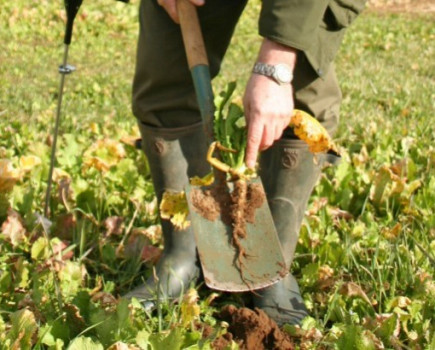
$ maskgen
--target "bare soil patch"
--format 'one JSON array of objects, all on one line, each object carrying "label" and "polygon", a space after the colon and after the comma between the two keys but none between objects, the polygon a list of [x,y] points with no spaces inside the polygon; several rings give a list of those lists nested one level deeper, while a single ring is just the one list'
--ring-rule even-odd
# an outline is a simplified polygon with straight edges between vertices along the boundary
[{"label": "bare soil patch", "polygon": [[213,349],[220,350],[227,348],[233,339],[238,344],[241,350],[292,350],[295,348],[289,335],[281,330],[274,321],[267,316],[261,309],[256,308],[253,310],[246,308],[238,308],[232,305],[228,305],[222,309],[219,314],[219,318],[229,323],[228,332],[222,336],[216,339],[213,343]]}]

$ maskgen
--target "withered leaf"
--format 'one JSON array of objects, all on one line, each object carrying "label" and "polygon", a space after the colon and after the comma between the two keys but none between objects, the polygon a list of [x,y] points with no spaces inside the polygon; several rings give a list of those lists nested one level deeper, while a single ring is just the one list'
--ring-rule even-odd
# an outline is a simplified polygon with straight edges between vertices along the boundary
[{"label": "withered leaf", "polygon": [[13,246],[17,246],[21,242],[25,241],[27,234],[27,232],[22,219],[20,215],[15,211],[13,209],[9,209],[7,218],[3,224],[2,223],[1,231],[11,243]]},{"label": "withered leaf", "polygon": [[361,286],[353,282],[348,282],[344,284],[343,285],[340,290],[340,294],[351,297],[359,297],[371,305],[372,304],[366,293],[364,291]]}]

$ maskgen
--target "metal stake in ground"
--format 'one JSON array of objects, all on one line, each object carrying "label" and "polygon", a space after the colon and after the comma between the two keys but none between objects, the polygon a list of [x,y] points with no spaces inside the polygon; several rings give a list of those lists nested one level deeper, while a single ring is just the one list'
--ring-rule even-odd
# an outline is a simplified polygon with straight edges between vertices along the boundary
[{"label": "metal stake in ground", "polygon": [[[69,46],[71,42],[73,23],[76,15],[82,3],[82,0],[65,0],[65,6],[67,18],[66,28],[64,40],[64,50],[63,63],[59,68],[59,72],[61,75],[57,108],[55,124],[53,132],[53,139],[51,151],[50,165],[47,186],[44,210],[44,217],[47,218],[48,214],[51,192],[53,172],[54,168],[56,147],[60,121],[61,107],[64,87],[65,75],[69,74],[75,70],[75,68],[67,64],[68,52]],[[57,296],[59,309],[63,312],[63,304],[58,276],[54,271],[54,266],[51,265],[53,274],[55,288]],[[51,255],[54,257],[54,252],[49,235],[49,228],[46,228],[42,220],[42,224],[44,235],[48,243]]]},{"label": "metal stake in ground", "polygon": [[63,63],[59,68],[59,72],[61,75],[59,90],[57,110],[56,115],[51,152],[49,173],[48,177],[44,211],[44,216],[48,218],[48,213],[50,201],[52,183],[52,179],[54,167],[57,141],[60,121],[61,107],[63,95],[64,83],[66,75],[71,73],[76,69],[72,66],[67,64],[69,46],[71,42],[74,20],[79,9],[82,3],[82,0],[65,0],[65,6],[67,17],[66,27],[64,39],[64,50]]}]

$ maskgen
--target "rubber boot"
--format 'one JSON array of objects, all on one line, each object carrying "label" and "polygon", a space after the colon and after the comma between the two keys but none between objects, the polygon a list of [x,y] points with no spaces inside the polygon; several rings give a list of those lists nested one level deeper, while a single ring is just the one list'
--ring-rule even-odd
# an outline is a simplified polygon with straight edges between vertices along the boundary
[{"label": "rubber boot", "polygon": [[[186,127],[174,128],[154,128],[140,123],[139,127],[142,138],[141,146],[148,159],[153,184],[159,204],[165,191],[182,191],[188,182],[189,178],[196,175],[203,176],[210,172],[210,167],[206,161],[207,144],[201,123]],[[148,279],[146,283],[129,292],[125,297],[129,298],[135,297],[142,301],[147,309],[152,308],[156,298],[165,300],[179,297],[197,278],[200,272],[196,250],[196,246],[192,229],[188,228],[184,230],[175,230],[169,220],[161,219],[164,242],[164,247],[162,255],[155,268],[155,274]]]},{"label": "rubber boot", "polygon": [[[291,266],[297,242],[300,228],[310,195],[319,177],[322,165],[315,161],[312,154],[303,141],[290,139],[283,139],[278,141],[270,148],[261,154],[260,163],[260,174],[277,231],[282,247],[287,267]],[[307,310],[302,299],[296,279],[290,274],[283,279],[271,286],[253,293],[254,306],[259,307],[280,325],[285,323],[298,324],[307,314]]]}]

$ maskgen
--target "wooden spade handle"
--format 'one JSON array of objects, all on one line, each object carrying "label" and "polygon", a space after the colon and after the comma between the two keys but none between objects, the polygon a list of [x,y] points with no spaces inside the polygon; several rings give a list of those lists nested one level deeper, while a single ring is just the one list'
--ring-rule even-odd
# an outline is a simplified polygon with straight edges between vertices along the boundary
[{"label": "wooden spade handle", "polygon": [[177,0],[177,7],[183,39],[187,57],[189,68],[199,65],[208,65],[208,61],[203,38],[198,18],[196,7],[188,0]]}]

